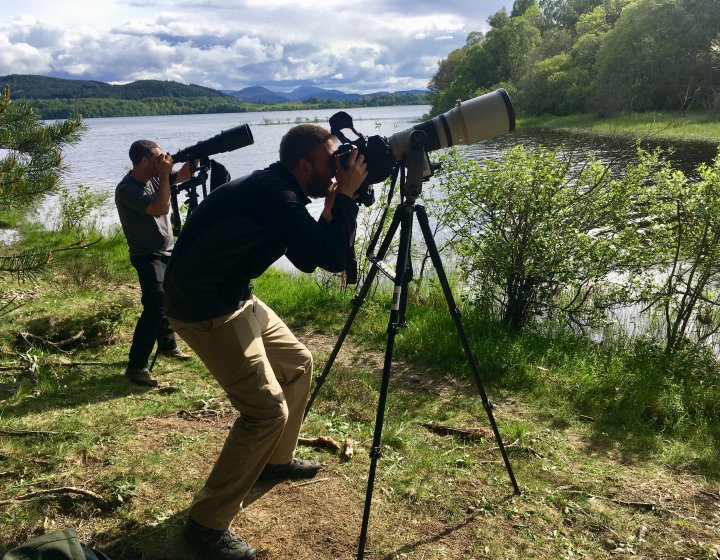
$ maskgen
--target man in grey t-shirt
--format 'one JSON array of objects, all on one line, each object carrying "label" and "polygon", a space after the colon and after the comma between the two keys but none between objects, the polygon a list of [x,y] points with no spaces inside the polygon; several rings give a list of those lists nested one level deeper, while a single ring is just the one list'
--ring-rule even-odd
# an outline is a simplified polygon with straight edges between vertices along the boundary
[{"label": "man in grey t-shirt", "polygon": [[141,298],[143,309],[135,328],[125,375],[133,383],[152,387],[157,385],[157,381],[149,373],[148,360],[157,339],[160,354],[181,359],[191,358],[178,349],[174,334],[165,316],[163,284],[165,271],[174,243],[170,218],[171,182],[188,180],[191,175],[190,164],[186,163],[177,174],[172,174],[173,160],[156,143],[148,140],[138,140],[131,145],[129,153],[133,168],[118,184],[115,191],[115,202],[122,227],[127,240],[131,262],[138,274],[142,294]]}]

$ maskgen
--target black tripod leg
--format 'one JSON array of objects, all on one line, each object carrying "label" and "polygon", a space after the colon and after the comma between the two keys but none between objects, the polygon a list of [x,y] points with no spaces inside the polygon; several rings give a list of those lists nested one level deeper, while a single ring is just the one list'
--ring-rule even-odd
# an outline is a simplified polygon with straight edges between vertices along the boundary
[{"label": "black tripod leg", "polygon": [[151,372],[156,362],[160,349],[160,344],[158,340],[157,345],[157,346],[150,364],[148,369],[150,370]]},{"label": "black tripod leg", "polygon": [[[374,262],[370,270],[363,283],[359,292],[352,301],[353,307],[321,374],[315,380],[315,387],[307,403],[304,414],[304,419],[309,412],[333,365],[336,358],[358,312],[368,293],[378,271],[378,266]],[[389,248],[395,233],[399,225],[401,216],[400,207],[397,207],[387,233],[383,241],[380,246],[376,259],[383,259]]]},{"label": "black tripod leg", "polygon": [[416,210],[420,227],[433,264],[441,284],[449,310],[455,324],[456,329],[461,341],[465,354],[484,406],[513,487],[516,494],[520,493],[513,471],[492,412],[492,405],[488,399],[481,380],[478,367],[473,355],[460,318],[461,314],[455,303],[432,232],[430,228],[427,215],[423,206],[416,205]]},{"label": "black tripod leg", "polygon": [[413,214],[413,207],[409,205],[403,205],[397,208],[402,212],[399,244],[392,304],[388,326],[388,335],[378,404],[372,445],[370,453],[370,465],[363,518],[358,550],[357,560],[363,560],[367,537],[371,505],[378,460],[381,456],[381,444],[382,434],[392,361],[395,337],[398,331],[400,318],[403,304],[406,300],[404,293],[407,289],[405,278],[410,251]]}]

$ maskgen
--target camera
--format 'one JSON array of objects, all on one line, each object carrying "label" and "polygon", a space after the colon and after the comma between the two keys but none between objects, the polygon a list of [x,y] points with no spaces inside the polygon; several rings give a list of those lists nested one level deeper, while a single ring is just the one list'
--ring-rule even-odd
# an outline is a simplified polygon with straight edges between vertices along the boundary
[{"label": "camera", "polygon": [[206,160],[208,157],[217,153],[226,152],[245,147],[254,143],[254,139],[249,126],[247,124],[243,124],[222,132],[209,139],[197,143],[191,146],[185,148],[172,155],[172,158],[175,163],[198,160]]},{"label": "camera", "polygon": [[[424,149],[426,153],[458,144],[472,144],[515,130],[515,113],[507,91],[502,88],[464,102],[458,101],[454,108],[429,120],[386,138],[378,135],[367,138],[354,129],[352,118],[348,113],[342,111],[335,114],[329,119],[331,131],[342,143],[335,153],[345,166],[353,146],[357,147],[360,153],[364,155],[368,173],[368,177],[358,190],[357,203],[369,206],[374,202],[373,184],[383,181],[389,177],[397,162],[403,162],[409,154],[410,135],[416,130],[422,131],[425,135]],[[433,174],[427,156],[423,175],[427,178]],[[358,139],[349,141],[343,132],[344,129],[351,129]]]}]

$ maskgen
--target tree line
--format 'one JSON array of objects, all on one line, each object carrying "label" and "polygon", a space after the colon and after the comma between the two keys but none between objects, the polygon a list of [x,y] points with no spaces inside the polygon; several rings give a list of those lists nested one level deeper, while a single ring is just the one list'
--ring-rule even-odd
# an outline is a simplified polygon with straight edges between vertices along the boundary
[{"label": "tree line", "polygon": [[446,111],[460,99],[469,99],[502,86],[509,92],[517,109],[527,114],[564,115],[578,113],[609,115],[628,112],[701,110],[720,115],[720,3],[716,0],[515,0],[510,15],[504,8],[488,18],[489,32],[470,32],[464,46],[451,52],[439,65],[429,84],[433,116]]}]

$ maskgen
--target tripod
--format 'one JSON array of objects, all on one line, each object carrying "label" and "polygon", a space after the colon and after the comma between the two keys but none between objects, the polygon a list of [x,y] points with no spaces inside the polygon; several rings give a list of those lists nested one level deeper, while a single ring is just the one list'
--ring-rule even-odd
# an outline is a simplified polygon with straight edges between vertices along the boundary
[{"label": "tripod", "polygon": [[[207,197],[208,164],[195,168],[193,163],[192,175],[190,179],[178,185],[171,185],[171,209],[172,207],[171,222],[174,236],[178,236],[182,228],[182,221],[178,199],[178,194],[186,190],[187,199],[185,203],[187,207],[186,220],[197,207],[199,203],[199,194],[196,188],[202,184],[203,197]],[[151,373],[160,352],[160,339],[158,339],[156,345],[154,354],[148,368]],[[194,175],[197,170],[198,174]]]},{"label": "tripod", "polygon": [[[359,541],[357,560],[362,560],[364,556],[377,463],[381,455],[381,442],[395,337],[400,326],[405,324],[408,285],[412,275],[410,252],[413,222],[416,215],[432,263],[435,269],[476,385],[480,395],[515,493],[520,493],[513,471],[492,412],[492,406],[485,392],[479,371],[461,322],[460,312],[455,303],[429,223],[425,208],[415,202],[422,191],[423,171],[427,158],[424,148],[425,133],[417,130],[410,135],[409,144],[410,151],[406,161],[408,171],[407,178],[401,179],[401,201],[396,208],[390,225],[375,257],[371,255],[380,232],[380,227],[367,254],[372,266],[353,302],[353,308],[320,376],[316,380],[316,385],[305,409],[306,416],[326,379],[361,305],[365,299],[378,271],[386,275],[394,284],[383,370],[373,438],[370,454],[370,465],[362,525]],[[399,245],[395,270],[393,271],[383,260],[399,227],[400,231]]]}]

